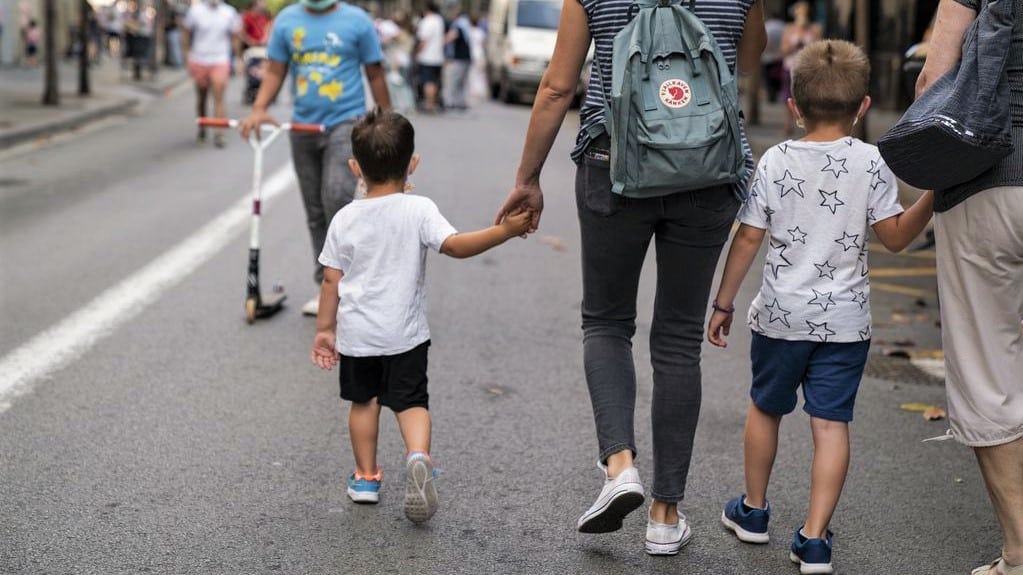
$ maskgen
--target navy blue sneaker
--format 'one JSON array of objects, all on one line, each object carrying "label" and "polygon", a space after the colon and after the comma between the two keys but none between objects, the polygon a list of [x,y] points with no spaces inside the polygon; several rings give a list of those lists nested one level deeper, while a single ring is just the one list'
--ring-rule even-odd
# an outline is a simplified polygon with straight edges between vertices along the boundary
[{"label": "navy blue sneaker", "polygon": [[769,504],[763,509],[752,508],[746,512],[743,503],[746,497],[742,495],[729,501],[722,512],[721,519],[724,526],[733,532],[739,540],[747,543],[764,544],[769,543],[768,525],[770,517],[770,508]]},{"label": "navy blue sneaker", "polygon": [[801,533],[801,528],[797,528],[794,535],[790,553],[790,561],[800,564],[800,574],[805,575],[829,575],[834,572],[831,560],[833,533],[828,529],[825,539],[813,538],[806,538]]}]

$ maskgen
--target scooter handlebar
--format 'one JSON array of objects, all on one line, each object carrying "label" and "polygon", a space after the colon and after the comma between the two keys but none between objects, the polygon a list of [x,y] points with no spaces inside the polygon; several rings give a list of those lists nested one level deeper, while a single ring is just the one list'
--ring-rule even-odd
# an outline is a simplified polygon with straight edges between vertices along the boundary
[{"label": "scooter handlebar", "polygon": [[[279,127],[268,124],[260,125],[260,129],[264,131],[279,129],[297,132],[314,133],[321,133],[325,131],[325,126],[318,124],[292,123],[282,123]],[[196,121],[199,126],[215,128],[235,128],[239,126],[239,121],[235,119],[204,117],[199,117]]]}]

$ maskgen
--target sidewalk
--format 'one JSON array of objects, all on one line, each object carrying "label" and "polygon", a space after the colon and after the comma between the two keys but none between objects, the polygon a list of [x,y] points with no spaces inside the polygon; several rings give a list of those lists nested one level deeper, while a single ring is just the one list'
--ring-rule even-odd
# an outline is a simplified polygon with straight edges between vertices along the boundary
[{"label": "sidewalk", "polygon": [[144,100],[162,96],[187,79],[184,69],[160,68],[155,79],[150,79],[147,73],[142,81],[132,81],[130,70],[122,69],[117,61],[107,58],[90,70],[91,96],[78,97],[78,61],[63,61],[59,62],[60,105],[55,107],[41,105],[44,70],[42,66],[31,68],[0,68],[0,151],[36,139],[75,129],[85,124],[107,117],[128,112]]}]

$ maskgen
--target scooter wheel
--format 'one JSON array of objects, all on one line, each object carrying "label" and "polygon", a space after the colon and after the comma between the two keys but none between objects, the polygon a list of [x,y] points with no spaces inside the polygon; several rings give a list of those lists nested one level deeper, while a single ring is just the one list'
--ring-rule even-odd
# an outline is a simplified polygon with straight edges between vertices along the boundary
[{"label": "scooter wheel", "polygon": [[255,320],[256,316],[257,302],[256,298],[248,298],[245,304],[245,308],[246,320],[248,324],[253,324]]}]

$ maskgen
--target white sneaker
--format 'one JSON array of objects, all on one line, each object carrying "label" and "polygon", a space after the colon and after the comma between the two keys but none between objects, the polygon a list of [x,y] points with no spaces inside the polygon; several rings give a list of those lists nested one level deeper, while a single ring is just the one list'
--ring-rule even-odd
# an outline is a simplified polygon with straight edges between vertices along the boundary
[{"label": "white sneaker", "polygon": [[691,540],[693,534],[684,514],[679,514],[677,523],[672,525],[658,523],[648,518],[646,533],[645,550],[650,555],[677,555],[679,550]]},{"label": "white sneaker", "polygon": [[318,316],[318,311],[319,297],[317,296],[306,303],[302,306],[301,311],[303,315],[310,316]]},{"label": "white sneaker", "polygon": [[577,529],[583,533],[603,533],[616,531],[622,527],[623,518],[642,504],[644,499],[643,489],[637,469],[633,467],[627,468],[614,478],[607,477],[607,468],[598,462],[598,466],[605,474],[605,483],[596,501],[578,520]]},{"label": "white sneaker", "polygon": [[408,456],[406,464],[406,485],[403,509],[407,518],[417,524],[429,520],[435,513],[439,506],[439,499],[434,483],[435,476],[432,461],[427,454],[420,452],[414,452]]}]

